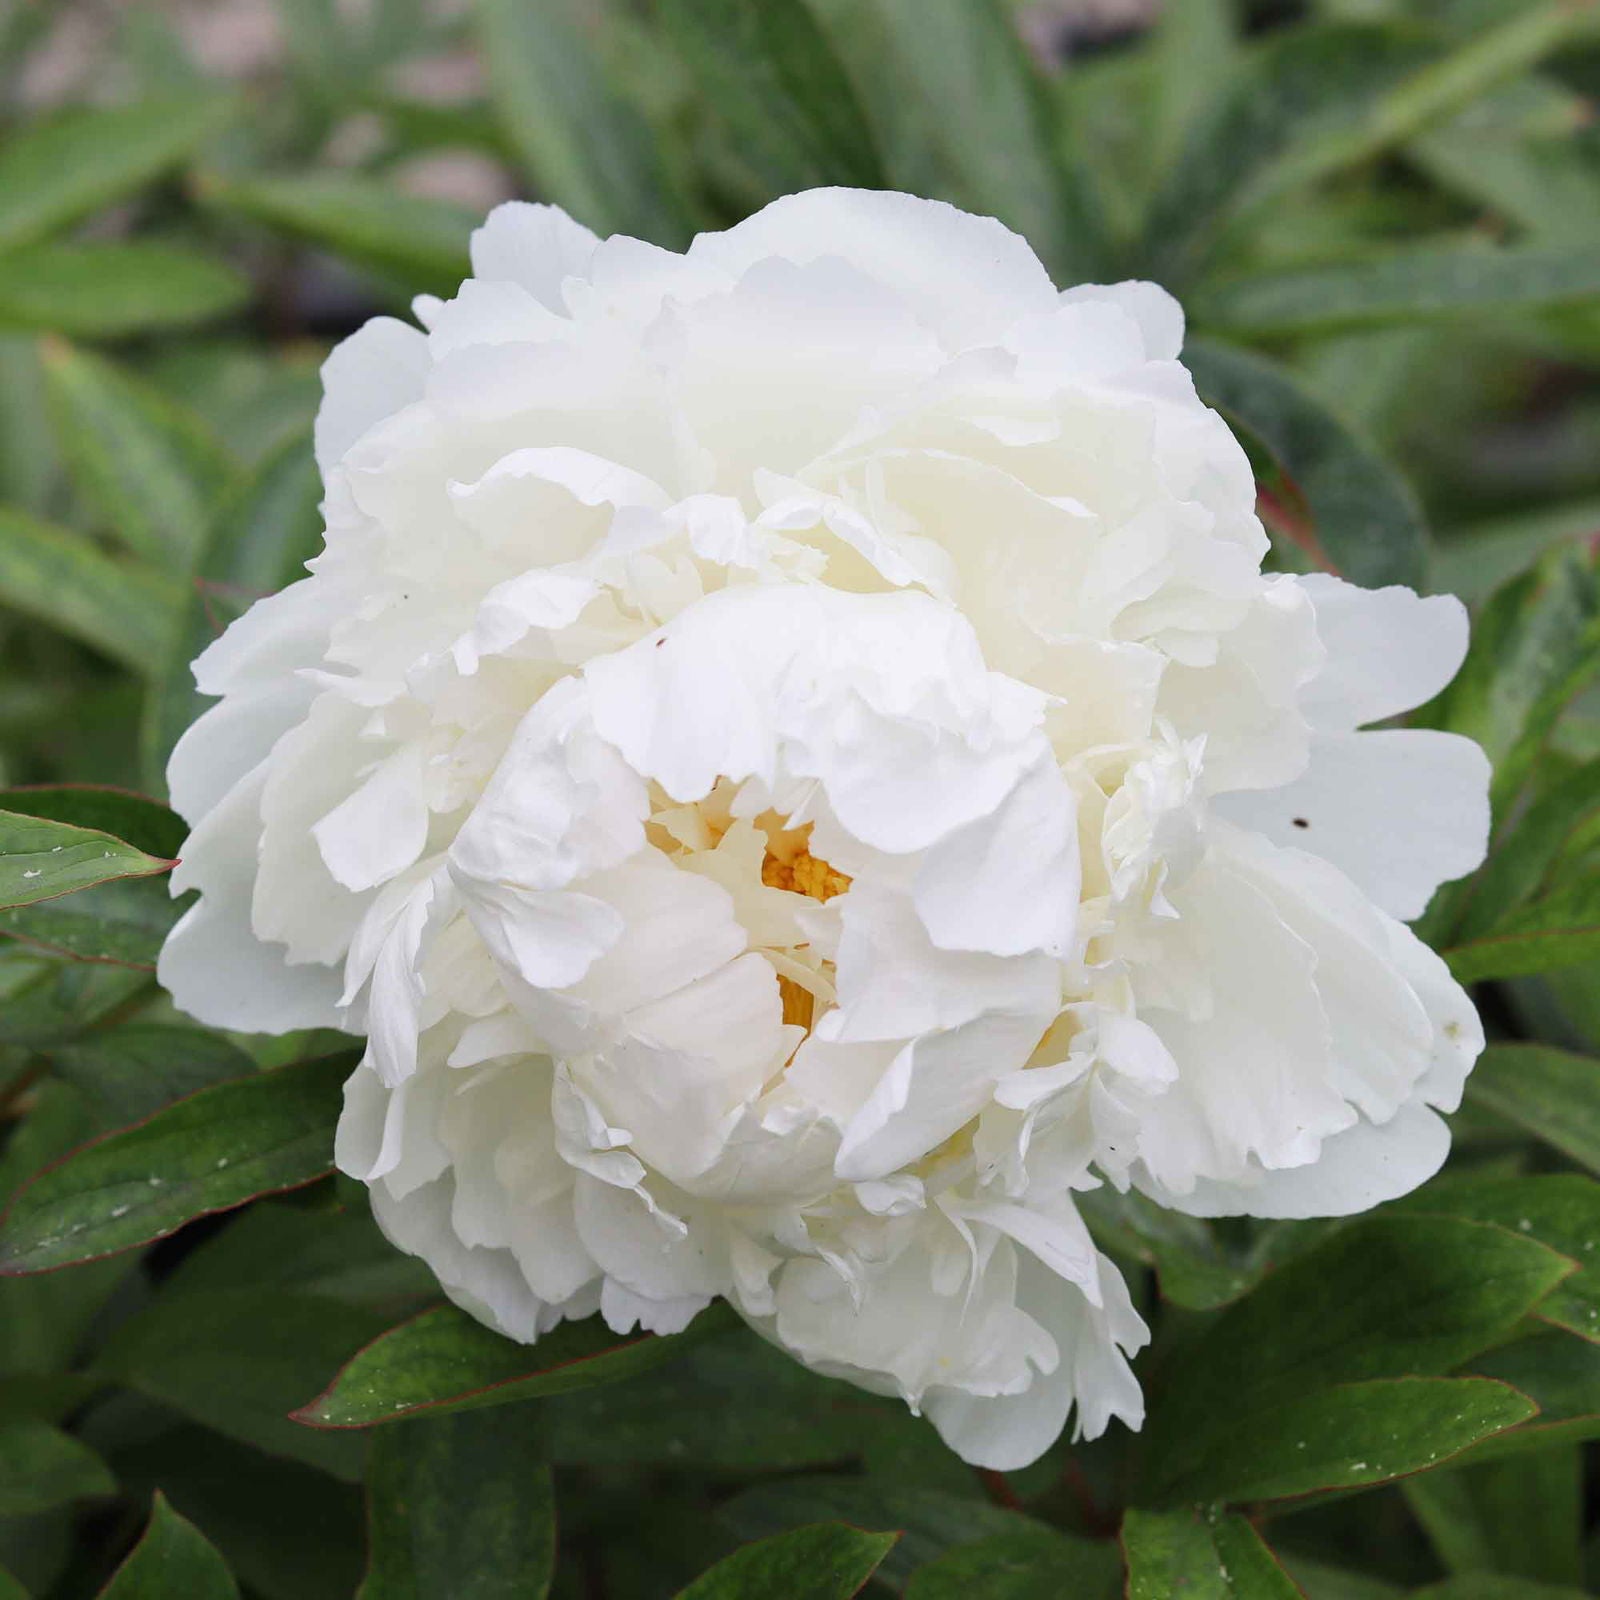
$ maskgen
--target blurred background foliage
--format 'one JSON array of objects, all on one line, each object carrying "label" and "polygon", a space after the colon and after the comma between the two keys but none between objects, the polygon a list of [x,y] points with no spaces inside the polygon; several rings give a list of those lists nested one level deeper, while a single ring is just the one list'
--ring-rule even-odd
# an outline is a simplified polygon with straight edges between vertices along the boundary
[{"label": "blurred background foliage", "polygon": [[[252,1596],[262,1600],[520,1597],[809,1596],[1105,1596],[1341,1600],[1572,1596],[1600,1583],[1600,1282],[1588,1262],[1600,1229],[1600,813],[1600,19],[1580,0],[371,0],[0,0],[0,880],[0,1196],[22,1190],[0,1242],[0,1596]],[[1151,276],[1185,300],[1197,381],[1247,439],[1279,563],[1458,592],[1477,612],[1464,675],[1422,718],[1479,737],[1497,761],[1495,850],[1482,873],[1438,897],[1424,930],[1477,992],[1497,1041],[1475,1079],[1448,1172],[1411,1200],[1357,1224],[1201,1224],[1103,1194],[1086,1201],[1159,1331],[1140,1368],[1153,1402],[1147,1435],[1058,1448],[1009,1480],[970,1472],[901,1410],[809,1375],[712,1316],[680,1339],[627,1346],[586,1325],[525,1352],[431,1305],[428,1274],[379,1240],[357,1189],[327,1176],[343,1039],[218,1037],[165,1007],[150,968],[173,911],[158,875],[183,833],[160,802],[165,754],[197,708],[186,663],[249,600],[291,581],[319,543],[318,483],[308,443],[322,355],[365,317],[458,282],[472,224],[503,197],[554,199],[590,225],[672,245],[819,182],[904,188],[998,215],[1030,239],[1061,282]],[[86,839],[111,869],[58,879]],[[433,1419],[340,1431],[425,1405]],[[519,1405],[454,1409],[480,1390]]]}]

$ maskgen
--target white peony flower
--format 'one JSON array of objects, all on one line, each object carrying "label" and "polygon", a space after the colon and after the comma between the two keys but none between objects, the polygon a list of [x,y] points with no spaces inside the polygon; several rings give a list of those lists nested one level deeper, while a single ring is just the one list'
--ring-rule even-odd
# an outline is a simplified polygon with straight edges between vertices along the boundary
[{"label": "white peony flower", "polygon": [[397,1244],[426,1258],[454,1300],[516,1340],[598,1309],[615,1328],[678,1329],[717,1295],[804,1363],[919,1406],[968,1460],[1007,1469],[1037,1457],[1075,1411],[1082,1435],[1142,1416],[1127,1357],[1146,1337],[1121,1280],[1079,1221],[1072,1193],[1107,1180],[1195,1214],[1352,1212],[1411,1189],[1441,1163],[1449,1110],[1483,1038],[1468,999],[1402,923],[1485,850],[1486,764],[1474,744],[1433,731],[1356,731],[1424,701],[1456,671],[1467,629],[1457,601],[1264,573],[1247,458],[1180,366],[1181,312],[1150,284],[1056,290],[1026,244],[997,223],[902,195],[822,190],[789,198],[679,256],[624,237],[601,241],[552,207],[505,205],[474,238],[474,274],[454,300],[417,302],[426,332],[379,318],[334,351],[317,431],[329,532],[311,577],[255,607],[195,663],[200,688],[220,697],[173,754],[172,797],[195,828],[173,885],[202,891],[164,949],[161,978],[197,1018],[242,1030],[341,1025],[371,1040],[349,1087],[337,1152]]}]

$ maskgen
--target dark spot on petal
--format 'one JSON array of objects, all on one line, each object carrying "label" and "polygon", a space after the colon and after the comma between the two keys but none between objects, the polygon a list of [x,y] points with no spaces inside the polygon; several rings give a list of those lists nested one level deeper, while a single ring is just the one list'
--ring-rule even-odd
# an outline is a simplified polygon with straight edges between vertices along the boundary
[{"label": "dark spot on petal", "polygon": [[1303,829],[1308,829],[1310,825],[1309,821],[1303,817],[1294,817],[1293,824],[1296,828]]},{"label": "dark spot on petal", "polygon": [[655,648],[659,649],[663,647],[667,641],[664,637],[662,638],[658,638],[655,642]]}]

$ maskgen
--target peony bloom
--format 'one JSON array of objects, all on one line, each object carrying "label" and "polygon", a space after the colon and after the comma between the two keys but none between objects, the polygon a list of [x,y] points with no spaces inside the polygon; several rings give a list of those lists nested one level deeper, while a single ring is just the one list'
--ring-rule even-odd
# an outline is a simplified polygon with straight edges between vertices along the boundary
[{"label": "peony bloom", "polygon": [[1303,1216],[1364,1209],[1430,1176],[1482,1033],[1467,998],[1403,922],[1484,853],[1487,767],[1476,745],[1435,731],[1358,731],[1431,697],[1460,664],[1467,627],[1457,601],[1264,573],[1250,466],[1179,363],[1180,309],[1147,283],[1057,291],[1026,244],[995,222],[902,195],[832,190],[795,195],[677,255],[622,236],[602,241],[550,206],[504,205],[473,239],[474,276],[452,301],[418,300],[419,329],[375,319],[330,357],[316,443],[326,482],[327,545],[309,578],[253,608],[195,663],[201,690],[220,697],[173,754],[172,797],[194,828],[174,888],[202,891],[163,951],[162,980],[203,1021],[251,1031],[335,1025],[370,1037],[339,1127],[339,1165],[369,1183],[378,1221],[472,1313],[519,1341],[598,1309],[615,1329],[677,1330],[718,1295],[800,1361],[919,1406],[968,1460],[1011,1469],[1044,1451],[1074,1411],[1082,1435],[1142,1417],[1128,1358],[1146,1335],[1118,1273],[1088,1238],[1072,1195],[1105,1180],[1192,1213]]}]

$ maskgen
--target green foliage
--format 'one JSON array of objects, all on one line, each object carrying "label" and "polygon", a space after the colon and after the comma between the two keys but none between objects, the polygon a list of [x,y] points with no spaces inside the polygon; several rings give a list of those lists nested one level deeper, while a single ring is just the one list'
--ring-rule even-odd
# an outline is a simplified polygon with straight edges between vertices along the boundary
[{"label": "green foliage", "polygon": [[[995,0],[483,0],[455,9],[409,0],[269,0],[278,52],[231,83],[201,67],[177,8],[113,7],[89,29],[106,49],[59,90],[71,5],[0,7],[0,1199],[0,1599],[377,1600],[604,1594],[608,1600],[903,1593],[911,1600],[1289,1600],[1569,1600],[1600,1582],[1591,1482],[1600,1435],[1600,907],[1600,158],[1596,7],[1562,0],[1315,0],[1305,7],[1181,0],[1139,39],[1053,54],[1042,8]],[[253,599],[293,583],[320,546],[322,487],[309,446],[322,357],[358,320],[455,287],[487,195],[556,201],[591,227],[674,247],[810,183],[902,187],[993,214],[1025,234],[1061,282],[1146,275],[1182,294],[1191,325],[1183,359],[1249,448],[1277,565],[1457,591],[1474,606],[1472,652],[1454,684],[1412,720],[1478,739],[1496,768],[1488,863],[1438,896],[1419,929],[1480,998],[1494,1040],[1470,1080],[1445,1172],[1377,1216],[1320,1223],[1202,1222],[1107,1188],[1079,1199],[1151,1323],[1145,1432],[1061,1443],[1024,1473],[975,1474],[901,1405],[799,1367],[714,1305],[677,1336],[617,1336],[592,1317],[518,1346],[440,1299],[430,1272],[384,1239],[358,1185],[329,1176],[348,1042],[327,1033],[275,1041],[220,1035],[172,1012],[150,969],[177,914],[166,879],[186,828],[159,800],[169,751],[202,707],[188,664]],[[433,74],[451,60],[478,73],[457,95]]]}]

